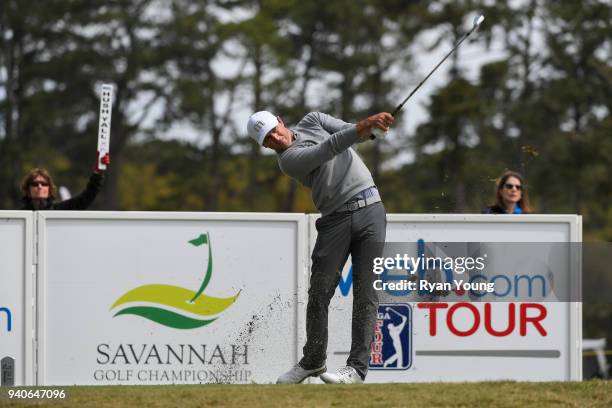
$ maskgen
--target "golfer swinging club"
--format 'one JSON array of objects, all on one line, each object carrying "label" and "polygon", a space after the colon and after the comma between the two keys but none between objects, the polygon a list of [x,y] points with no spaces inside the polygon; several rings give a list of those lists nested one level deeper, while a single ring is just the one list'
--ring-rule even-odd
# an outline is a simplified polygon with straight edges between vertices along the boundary
[{"label": "golfer swinging club", "polygon": [[[293,129],[288,129],[280,118],[267,111],[260,111],[250,116],[247,126],[248,135],[263,146],[275,150],[281,171],[312,190],[312,199],[323,216],[316,221],[318,236],[312,255],[312,265],[307,310],[307,339],[300,362],[278,378],[277,383],[288,384],[300,383],[310,376],[320,376],[325,383],[363,383],[367,372],[379,298],[372,284],[375,278],[372,268],[373,258],[381,256],[386,233],[386,213],[379,194],[369,170],[351,146],[356,143],[369,140],[375,128],[386,132],[394,119],[390,113],[382,112],[360,121],[356,124],[350,124],[323,113],[308,113]],[[353,271],[352,341],[347,365],[334,374],[326,373],[326,352],[328,340],[328,308],[349,253],[352,257]]]}]

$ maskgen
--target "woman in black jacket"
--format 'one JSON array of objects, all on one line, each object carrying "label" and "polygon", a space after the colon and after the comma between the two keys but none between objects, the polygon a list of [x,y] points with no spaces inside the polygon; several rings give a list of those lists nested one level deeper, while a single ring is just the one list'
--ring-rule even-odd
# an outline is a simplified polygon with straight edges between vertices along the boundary
[{"label": "woman in black jacket", "polygon": [[495,204],[482,210],[483,214],[526,214],[533,213],[533,210],[529,204],[527,189],[523,178],[519,173],[512,171],[506,171],[497,179],[496,187]]},{"label": "woman in black jacket", "polygon": [[[59,202],[55,202],[57,189],[48,171],[43,168],[36,168],[31,170],[24,178],[21,184],[22,198],[22,204],[21,210],[85,210],[90,206],[96,197],[102,185],[104,177],[104,171],[100,169],[97,165],[84,191],[80,194],[70,199]],[[107,155],[100,160],[104,164],[110,164],[110,157]]]}]

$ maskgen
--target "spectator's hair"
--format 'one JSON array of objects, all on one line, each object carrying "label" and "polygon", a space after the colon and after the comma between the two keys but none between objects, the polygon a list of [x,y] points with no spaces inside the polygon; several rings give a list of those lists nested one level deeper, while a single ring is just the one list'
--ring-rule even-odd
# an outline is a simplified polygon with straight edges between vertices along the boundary
[{"label": "spectator's hair", "polygon": [[502,199],[501,191],[509,178],[513,177],[519,180],[521,184],[521,198],[517,203],[525,214],[533,213],[534,209],[530,206],[529,201],[528,195],[527,186],[522,175],[517,172],[508,170],[503,173],[498,179],[496,183],[496,203],[499,208],[505,210],[505,206]]},{"label": "spectator's hair", "polygon": [[49,184],[49,198],[54,200],[57,190],[56,186],[54,183],[47,169],[43,168],[34,168],[24,177],[21,183],[21,191],[24,198],[30,198],[30,184],[35,178],[39,177],[43,177]]}]

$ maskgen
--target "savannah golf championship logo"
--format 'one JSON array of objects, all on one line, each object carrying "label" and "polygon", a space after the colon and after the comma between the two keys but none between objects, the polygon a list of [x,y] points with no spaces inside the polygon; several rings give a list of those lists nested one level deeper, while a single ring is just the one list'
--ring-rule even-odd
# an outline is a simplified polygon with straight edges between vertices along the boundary
[{"label": "savannah golf championship logo", "polygon": [[117,310],[113,317],[124,315],[133,315],[142,317],[168,327],[179,329],[193,329],[208,325],[216,320],[222,312],[231,306],[240,294],[240,290],[236,295],[225,298],[219,298],[208,296],[203,293],[212,278],[213,265],[212,248],[209,233],[200,236],[187,242],[196,247],[208,245],[208,265],[202,282],[197,292],[181,287],[164,284],[151,284],[137,287],[129,291],[122,296],[110,307]]},{"label": "savannah golf championship logo", "polygon": [[375,337],[373,342],[369,367],[374,370],[405,370],[411,367],[412,361],[412,335],[412,314],[411,307],[407,304],[380,304],[378,310],[378,316],[375,328]]}]

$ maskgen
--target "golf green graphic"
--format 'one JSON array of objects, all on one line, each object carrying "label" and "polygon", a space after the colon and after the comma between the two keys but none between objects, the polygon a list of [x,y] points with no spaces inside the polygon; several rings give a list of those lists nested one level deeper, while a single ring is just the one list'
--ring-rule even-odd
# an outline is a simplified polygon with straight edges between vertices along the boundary
[{"label": "golf green graphic", "polygon": [[[117,311],[113,317],[124,315],[136,315],[166,326],[178,329],[193,329],[207,325],[216,320],[221,313],[232,305],[240,295],[240,291],[232,297],[222,298],[208,296],[203,293],[211,280],[213,265],[212,248],[208,232],[188,242],[197,247],[208,244],[208,264],[204,278],[197,292],[177,286],[161,284],[153,284],[141,286],[133,289],[124,294],[111,306],[111,310],[121,306],[122,308]],[[143,307],[143,303],[150,304]]]}]

